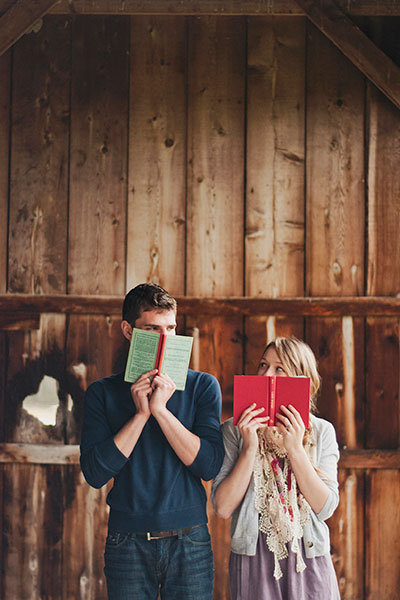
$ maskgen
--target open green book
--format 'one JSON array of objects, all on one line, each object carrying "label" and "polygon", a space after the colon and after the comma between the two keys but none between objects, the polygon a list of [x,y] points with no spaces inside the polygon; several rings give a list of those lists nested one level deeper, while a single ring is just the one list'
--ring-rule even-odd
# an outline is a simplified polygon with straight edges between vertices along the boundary
[{"label": "open green book", "polygon": [[160,334],[156,332],[133,328],[132,335],[124,379],[128,382],[135,382],[142,374],[157,368],[161,374],[168,374],[170,378],[174,381],[177,390],[184,390],[186,381],[192,346],[193,338],[188,336]]}]

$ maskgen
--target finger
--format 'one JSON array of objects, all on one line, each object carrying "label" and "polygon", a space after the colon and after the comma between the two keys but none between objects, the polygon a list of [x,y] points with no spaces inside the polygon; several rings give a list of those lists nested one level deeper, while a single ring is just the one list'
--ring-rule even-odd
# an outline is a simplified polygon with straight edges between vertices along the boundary
[{"label": "finger", "polygon": [[252,411],[246,415],[243,416],[243,415],[239,418],[238,422],[238,426],[244,426],[251,422],[252,420],[253,419],[257,417],[264,409],[259,409]]},{"label": "finger", "polygon": [[153,370],[143,373],[136,381],[135,383],[137,383],[144,379],[154,376],[158,371],[158,369],[153,369]]},{"label": "finger", "polygon": [[301,425],[303,424],[303,420],[299,412],[293,405],[289,405],[288,407],[292,412],[296,421]]}]

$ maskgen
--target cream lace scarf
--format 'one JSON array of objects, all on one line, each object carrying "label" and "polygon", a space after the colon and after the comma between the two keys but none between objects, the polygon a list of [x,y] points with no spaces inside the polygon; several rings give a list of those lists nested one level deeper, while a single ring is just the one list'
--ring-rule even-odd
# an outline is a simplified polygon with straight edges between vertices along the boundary
[{"label": "cream lace scarf", "polygon": [[[287,543],[291,542],[291,549],[296,555],[296,572],[302,572],[306,567],[300,548],[304,525],[310,517],[310,506],[298,490],[295,477],[285,450],[282,445],[282,439],[275,428],[267,428],[263,431],[259,431],[259,443],[254,472],[255,492],[255,507],[259,514],[259,530],[266,534],[266,540],[268,548],[274,555],[274,576],[276,580],[282,577],[282,571],[278,560],[288,558]],[[283,461],[283,468],[278,458],[279,456]]]}]

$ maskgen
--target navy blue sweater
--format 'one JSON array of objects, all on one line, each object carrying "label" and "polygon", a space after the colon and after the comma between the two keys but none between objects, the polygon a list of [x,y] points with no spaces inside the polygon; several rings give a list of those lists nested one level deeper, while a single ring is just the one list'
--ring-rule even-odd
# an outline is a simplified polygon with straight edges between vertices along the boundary
[{"label": "navy blue sweater", "polygon": [[167,407],[187,429],[199,436],[201,442],[200,449],[193,463],[189,467],[183,464],[172,449],[154,417],[150,416],[130,457],[126,458],[115,445],[113,437],[136,412],[130,391],[131,384],[124,381],[122,373],[96,381],[87,389],[81,445],[81,467],[87,482],[98,489],[113,477],[115,482],[106,500],[110,506],[109,529],[114,531],[129,532],[162,531],[206,523],[206,495],[200,479],[209,480],[216,476],[222,464],[224,453],[223,443],[220,429],[221,399],[220,387],[216,379],[209,374],[189,370],[185,390],[175,392],[169,400]]}]

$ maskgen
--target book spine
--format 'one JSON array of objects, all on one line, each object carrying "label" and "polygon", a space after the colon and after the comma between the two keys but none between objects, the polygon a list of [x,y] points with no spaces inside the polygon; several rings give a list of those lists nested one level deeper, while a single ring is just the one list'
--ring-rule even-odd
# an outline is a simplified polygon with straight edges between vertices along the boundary
[{"label": "book spine", "polygon": [[270,418],[269,423],[270,426],[275,426],[275,407],[276,401],[275,403],[276,397],[276,376],[272,376],[271,378],[270,376],[270,395],[269,414]]},{"label": "book spine", "polygon": [[160,334],[160,336],[157,353],[156,359],[154,367],[156,369],[158,369],[158,373],[160,374],[164,353],[165,348],[166,336],[165,334]]}]

